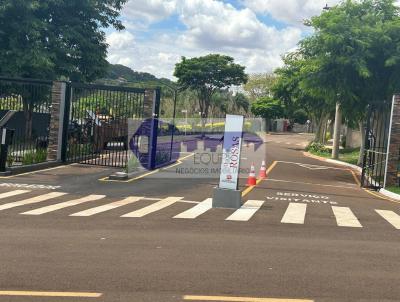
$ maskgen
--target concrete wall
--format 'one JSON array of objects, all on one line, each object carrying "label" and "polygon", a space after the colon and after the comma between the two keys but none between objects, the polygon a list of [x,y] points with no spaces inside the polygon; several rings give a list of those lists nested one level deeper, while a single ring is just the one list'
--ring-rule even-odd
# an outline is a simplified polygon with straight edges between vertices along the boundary
[{"label": "concrete wall", "polygon": [[362,140],[361,132],[359,131],[348,128],[347,130],[346,137],[346,148],[358,148],[361,146]]}]

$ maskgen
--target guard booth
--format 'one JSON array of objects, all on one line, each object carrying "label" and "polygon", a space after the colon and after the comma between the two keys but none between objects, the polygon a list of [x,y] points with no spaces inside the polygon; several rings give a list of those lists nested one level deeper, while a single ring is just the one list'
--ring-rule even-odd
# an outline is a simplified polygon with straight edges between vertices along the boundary
[{"label": "guard booth", "polygon": [[7,128],[7,124],[17,111],[9,110],[3,117],[0,121],[0,133],[1,137],[0,142],[1,142],[0,147],[0,174],[8,174],[6,170],[6,166],[8,155],[9,145],[11,145],[13,137],[14,131],[13,129]]}]

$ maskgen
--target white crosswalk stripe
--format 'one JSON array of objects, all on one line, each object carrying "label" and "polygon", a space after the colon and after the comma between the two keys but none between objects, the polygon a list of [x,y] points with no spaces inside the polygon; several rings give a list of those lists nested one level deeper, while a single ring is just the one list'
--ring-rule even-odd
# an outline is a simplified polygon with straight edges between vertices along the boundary
[{"label": "white crosswalk stripe", "polygon": [[304,224],[307,206],[307,204],[294,203],[290,203],[281,221],[281,223],[290,224]]},{"label": "white crosswalk stripe", "polygon": [[142,197],[128,197],[128,198],[108,204],[85,210],[69,215],[69,216],[86,217],[94,215],[100,213],[112,210],[117,208],[120,207],[134,203],[144,198]]},{"label": "white crosswalk stripe", "polygon": [[0,211],[4,210],[21,206],[33,204],[59,197],[60,197],[67,194],[66,193],[58,192],[53,192],[46,194],[37,196],[27,199],[23,200],[0,205]]},{"label": "white crosswalk stripe", "polygon": [[[172,217],[175,219],[195,219],[213,210],[212,207],[212,199],[208,198],[200,202],[183,200],[183,197],[167,197],[163,199],[155,198],[149,198],[142,196],[132,196],[115,201],[70,214],[69,216],[80,217],[87,217],[109,211],[141,201],[150,200],[155,202],[136,210],[120,216],[123,217],[140,218],[162,210],[176,203],[181,203],[194,204],[191,208]],[[53,192],[23,199],[22,194],[32,193],[32,190],[14,190],[0,194],[0,200],[15,196],[21,198],[21,200],[0,204],[0,211],[28,205],[32,205],[36,204],[68,195],[67,193],[61,192]],[[105,195],[90,195],[78,198],[73,198],[73,200],[62,201],[55,204],[44,206],[21,213],[23,215],[40,215],[56,211],[65,208],[72,207],[92,201],[100,200],[106,197]],[[264,200],[248,200],[240,209],[233,211],[230,216],[225,219],[227,221],[246,222],[251,220],[264,204]],[[338,227],[359,228],[364,227],[350,208],[341,206],[331,206]],[[304,224],[307,211],[307,204],[290,202],[281,220],[281,224],[296,224],[300,225]],[[397,230],[400,230],[400,215],[393,211],[388,210],[370,209],[377,213],[377,219],[383,219]]]},{"label": "white crosswalk stripe", "polygon": [[209,198],[200,203],[184,212],[180,213],[172,218],[181,219],[194,219],[205,213],[212,208],[212,200],[213,199]]},{"label": "white crosswalk stripe", "polygon": [[362,228],[361,224],[357,218],[353,213],[350,208],[346,207],[342,207],[332,206],[332,209],[336,219],[337,223],[337,225],[343,227],[347,227]]},{"label": "white crosswalk stripe", "polygon": [[137,210],[121,216],[121,217],[140,218],[165,208],[173,204],[182,199],[184,198],[182,197],[167,197],[167,198],[141,209]]},{"label": "white crosswalk stripe", "polygon": [[399,215],[392,211],[384,210],[376,210],[377,213],[381,216],[388,222],[397,229],[400,230],[400,215]]},{"label": "white crosswalk stripe", "polygon": [[104,195],[89,195],[82,198],[68,201],[48,206],[29,211],[20,214],[25,215],[40,215],[58,210],[65,208],[70,207],[84,203],[88,202],[93,201],[99,200],[107,196]]},{"label": "white crosswalk stripe", "polygon": [[249,200],[239,209],[235,211],[232,215],[225,219],[228,221],[249,221],[254,215],[261,207],[264,203],[266,201],[258,200]]},{"label": "white crosswalk stripe", "polygon": [[4,199],[6,198],[15,196],[31,192],[28,190],[15,190],[13,191],[8,192],[4,193],[1,193],[0,195],[0,199]]}]

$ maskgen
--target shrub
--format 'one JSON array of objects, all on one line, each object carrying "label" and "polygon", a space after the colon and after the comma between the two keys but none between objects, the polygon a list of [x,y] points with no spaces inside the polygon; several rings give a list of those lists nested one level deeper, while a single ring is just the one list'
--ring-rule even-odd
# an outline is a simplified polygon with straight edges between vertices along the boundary
[{"label": "shrub", "polygon": [[22,160],[22,164],[25,165],[30,165],[39,163],[46,162],[47,158],[47,150],[45,149],[38,149],[38,150],[25,153]]},{"label": "shrub", "polygon": [[22,160],[22,164],[25,165],[30,165],[34,164],[35,154],[35,152],[28,152],[26,153],[25,153]]},{"label": "shrub", "polygon": [[46,162],[47,158],[47,149],[38,149],[35,153],[34,159],[35,163],[37,163]]},{"label": "shrub", "polygon": [[320,143],[312,142],[306,147],[306,151],[308,152],[315,153],[329,153],[330,151],[329,149],[325,147],[326,146]]},{"label": "shrub", "polygon": [[14,161],[14,155],[13,157],[10,153],[7,157],[7,166],[10,167],[13,165]]}]

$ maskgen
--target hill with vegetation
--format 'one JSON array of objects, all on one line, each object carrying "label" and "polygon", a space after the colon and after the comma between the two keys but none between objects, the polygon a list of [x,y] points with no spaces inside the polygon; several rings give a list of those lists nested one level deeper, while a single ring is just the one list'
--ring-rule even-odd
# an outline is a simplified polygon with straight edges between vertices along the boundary
[{"label": "hill with vegetation", "polygon": [[144,84],[151,86],[161,86],[166,85],[173,86],[177,85],[172,81],[165,78],[159,78],[149,73],[145,72],[141,72],[135,71],[128,67],[120,64],[109,64],[107,69],[106,74],[103,78],[97,81],[99,83],[111,85],[129,85],[133,83],[140,86]]}]

